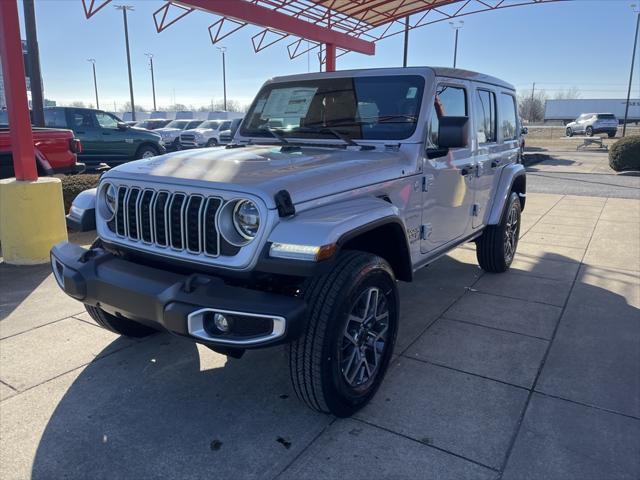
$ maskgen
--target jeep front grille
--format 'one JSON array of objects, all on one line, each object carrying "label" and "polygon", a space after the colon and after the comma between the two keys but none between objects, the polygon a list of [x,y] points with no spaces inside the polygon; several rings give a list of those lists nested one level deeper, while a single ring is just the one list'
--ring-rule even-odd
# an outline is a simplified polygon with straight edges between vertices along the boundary
[{"label": "jeep front grille", "polygon": [[217,223],[217,213],[222,204],[222,199],[218,197],[176,192],[159,191],[137,187],[119,186],[118,191],[115,221],[109,222],[108,226],[119,237],[143,244],[194,254],[203,254],[211,256],[225,255],[234,255],[240,250],[229,244],[221,237]]}]

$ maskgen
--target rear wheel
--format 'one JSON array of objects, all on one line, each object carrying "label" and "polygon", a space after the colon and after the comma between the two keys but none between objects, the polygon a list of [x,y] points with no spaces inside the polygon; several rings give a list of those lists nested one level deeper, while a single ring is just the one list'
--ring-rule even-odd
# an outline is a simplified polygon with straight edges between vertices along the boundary
[{"label": "rear wheel", "polygon": [[609,132],[608,135],[609,138],[614,138],[616,136],[616,132]]},{"label": "rear wheel", "polygon": [[586,128],[585,132],[586,136],[591,137],[592,137],[594,133],[593,132],[593,128],[589,126],[589,127]]},{"label": "rear wheel", "polygon": [[112,315],[97,307],[89,305],[85,305],[86,310],[94,321],[100,326],[110,331],[123,336],[140,338],[156,332],[154,329],[135,322],[126,318]]},{"label": "rear wheel", "polygon": [[517,193],[512,192],[500,224],[487,226],[481,236],[476,242],[476,251],[478,263],[482,269],[488,272],[499,273],[505,272],[510,266],[516,253],[519,237],[521,213],[521,205]]},{"label": "rear wheel", "polygon": [[569,127],[567,127],[566,130],[566,136],[568,137],[572,137],[573,135],[573,130]]},{"label": "rear wheel", "polygon": [[381,383],[390,361],[396,336],[398,319],[398,296],[396,282],[392,269],[384,259],[368,253],[351,251],[341,254],[331,272],[310,282],[304,295],[308,303],[308,322],[305,333],[290,345],[289,354],[291,379],[298,398],[312,409],[342,417],[350,416],[365,405],[375,393]]}]

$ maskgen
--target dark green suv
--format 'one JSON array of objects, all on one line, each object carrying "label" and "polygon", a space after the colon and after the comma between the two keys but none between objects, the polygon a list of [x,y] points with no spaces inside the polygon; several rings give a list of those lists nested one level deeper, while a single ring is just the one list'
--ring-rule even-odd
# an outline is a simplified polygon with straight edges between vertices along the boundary
[{"label": "dark green suv", "polygon": [[112,166],[136,159],[149,158],[166,152],[159,135],[149,131],[130,127],[113,114],[100,110],[70,107],[50,107],[44,109],[45,119],[45,126],[71,129],[81,141],[83,148],[79,158],[89,166],[104,163]]}]

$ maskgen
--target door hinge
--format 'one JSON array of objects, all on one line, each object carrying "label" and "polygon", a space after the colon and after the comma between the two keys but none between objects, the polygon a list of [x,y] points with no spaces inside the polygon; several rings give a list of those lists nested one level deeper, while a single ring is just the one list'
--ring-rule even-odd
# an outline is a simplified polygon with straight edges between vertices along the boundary
[{"label": "door hinge", "polygon": [[420,236],[421,240],[426,240],[431,236],[432,232],[432,226],[430,223],[426,224],[421,225],[420,232]]},{"label": "door hinge", "polygon": [[424,192],[428,192],[430,187],[433,183],[434,179],[434,175],[427,175],[422,178],[422,191]]},{"label": "door hinge", "polygon": [[477,217],[479,214],[479,208],[480,210],[479,204],[475,203],[477,204],[473,204],[472,209],[472,216]]}]

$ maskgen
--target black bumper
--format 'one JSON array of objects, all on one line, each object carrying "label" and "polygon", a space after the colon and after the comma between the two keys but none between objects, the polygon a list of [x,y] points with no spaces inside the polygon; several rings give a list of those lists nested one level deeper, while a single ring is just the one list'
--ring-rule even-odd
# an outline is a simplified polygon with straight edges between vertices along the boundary
[{"label": "black bumper", "polygon": [[[70,296],[86,304],[99,307],[111,314],[120,315],[140,323],[187,337],[198,343],[227,348],[256,348],[288,342],[300,335],[304,326],[306,305],[302,299],[274,293],[264,292],[226,284],[221,278],[205,275],[184,275],[154,268],[124,260],[100,248],[88,250],[66,241],[54,246],[51,252],[52,264],[59,286]],[[234,330],[228,334],[206,334],[211,338],[203,338],[189,332],[189,315],[203,309],[230,313]],[[282,333],[276,336],[266,335],[267,330],[256,333],[256,328],[276,329],[276,318]],[[269,323],[273,317],[273,326]]]}]

